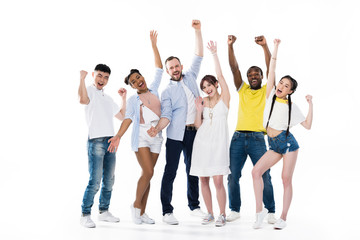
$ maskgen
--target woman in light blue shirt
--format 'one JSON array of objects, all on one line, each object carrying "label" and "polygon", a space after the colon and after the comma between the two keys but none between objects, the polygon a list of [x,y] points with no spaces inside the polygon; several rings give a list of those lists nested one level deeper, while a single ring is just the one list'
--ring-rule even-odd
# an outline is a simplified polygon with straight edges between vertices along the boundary
[{"label": "woman in light blue shirt", "polygon": [[126,84],[137,90],[137,93],[130,97],[127,102],[125,118],[117,134],[108,141],[111,143],[108,150],[112,152],[116,151],[122,136],[127,130],[131,123],[134,123],[131,140],[131,145],[132,149],[135,153],[142,170],[142,174],[138,182],[136,193],[136,198],[133,204],[131,204],[132,216],[134,223],[138,224],[145,223],[154,225],[155,221],[146,215],[145,210],[150,188],[150,181],[153,175],[154,167],[157,161],[160,152],[163,138],[160,131],[155,137],[151,137],[146,133],[151,126],[155,126],[160,118],[161,114],[161,106],[158,94],[158,90],[161,80],[163,72],[163,67],[157,45],[157,31],[150,31],[150,37],[154,54],[156,71],[154,80],[148,89],[145,79],[137,69],[131,69],[130,73],[125,79]]}]

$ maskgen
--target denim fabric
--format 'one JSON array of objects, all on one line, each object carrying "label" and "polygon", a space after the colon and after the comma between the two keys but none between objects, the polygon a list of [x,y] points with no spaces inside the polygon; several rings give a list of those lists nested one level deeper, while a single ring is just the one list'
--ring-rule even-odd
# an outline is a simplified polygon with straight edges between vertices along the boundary
[{"label": "denim fabric", "polygon": [[297,150],[298,148],[299,150],[299,146],[294,136],[289,132],[289,134],[286,138],[286,131],[284,131],[277,136],[273,138],[272,138],[268,136],[269,150],[272,150],[280,154],[285,154],[288,152],[292,152]]},{"label": "denim fabric", "polygon": [[88,184],[83,197],[82,208],[82,214],[91,214],[91,208],[93,204],[95,195],[98,191],[100,187],[101,179],[102,181],[102,185],[99,202],[100,202],[99,207],[100,211],[108,210],[110,202],[111,195],[115,177],[114,175],[115,167],[116,160],[115,153],[111,153],[107,151],[109,145],[108,141],[111,137],[100,137],[102,138],[89,139],[87,144],[88,146],[88,162],[89,172],[90,176]]},{"label": "denim fabric", "polygon": [[[228,186],[229,204],[229,208],[233,211],[239,212],[241,206],[240,187],[239,180],[241,176],[241,173],[248,155],[249,156],[254,166],[257,161],[261,158],[266,151],[266,146],[264,138],[264,133],[260,132],[235,132],[232,138],[230,146],[230,167],[231,173],[228,177]],[[264,182],[263,201],[265,206],[271,214],[275,212],[275,204],[273,191],[273,187],[271,182],[270,169],[264,173],[262,177]]]},{"label": "denim fabric", "polygon": [[181,152],[183,152],[185,165],[186,165],[187,182],[187,189],[188,207],[192,210],[199,208],[199,181],[198,177],[189,175],[191,164],[192,149],[196,131],[185,130],[184,138],[183,141],[172,140],[168,138],[166,144],[166,163],[164,173],[162,180],[161,191],[161,198],[163,213],[164,216],[167,213],[172,213],[174,208],[171,204],[172,197],[173,183],[175,179],[179,163],[180,157]]}]

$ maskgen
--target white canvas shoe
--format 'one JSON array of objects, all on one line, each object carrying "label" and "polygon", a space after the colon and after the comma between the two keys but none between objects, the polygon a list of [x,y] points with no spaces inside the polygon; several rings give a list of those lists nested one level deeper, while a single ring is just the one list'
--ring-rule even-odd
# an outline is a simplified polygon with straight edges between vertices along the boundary
[{"label": "white canvas shoe", "polygon": [[217,227],[221,227],[225,225],[226,223],[226,217],[222,214],[220,215],[219,216],[217,220],[216,219],[215,226]]},{"label": "white canvas shoe", "polygon": [[203,218],[202,223],[204,225],[210,224],[210,223],[214,222],[214,216],[212,214],[208,213],[206,216],[206,217]]},{"label": "white canvas shoe", "polygon": [[112,215],[109,211],[105,211],[105,212],[100,213],[98,217],[99,222],[100,221],[111,222],[116,223],[114,222],[119,222],[120,220],[120,219]]},{"label": "white canvas shoe", "polygon": [[140,215],[141,211],[141,209],[137,208],[134,207],[132,203],[130,206],[132,217],[133,222],[136,224],[141,224],[142,222]]},{"label": "white canvas shoe", "polygon": [[84,227],[89,228],[95,228],[96,226],[94,222],[92,221],[91,216],[92,215],[84,215],[86,216],[81,216],[80,220],[80,224]]},{"label": "white canvas shoe", "polygon": [[261,228],[263,221],[266,216],[268,212],[268,211],[265,207],[261,212],[257,213],[256,214],[256,220],[254,224],[253,223],[253,228],[256,229],[257,229]]},{"label": "white canvas shoe", "polygon": [[141,214],[141,219],[142,223],[151,224],[155,224],[155,220],[151,218],[145,213],[142,215]]},{"label": "white canvas shoe", "polygon": [[200,208],[195,208],[197,209],[191,210],[190,215],[193,216],[203,218],[207,216],[207,214],[203,212]]},{"label": "white canvas shoe", "polygon": [[284,229],[287,225],[286,221],[282,220],[284,219],[279,218],[274,225],[274,229],[278,229],[279,230]]},{"label": "white canvas shoe", "polygon": [[267,220],[269,224],[275,224],[277,220],[275,217],[275,214],[273,213],[268,213],[268,215]]},{"label": "white canvas shoe", "polygon": [[231,211],[229,215],[226,217],[226,221],[229,222],[235,221],[236,220],[240,218],[240,213],[235,211]]},{"label": "white canvas shoe", "polygon": [[178,225],[179,223],[177,219],[175,218],[173,213],[168,213],[164,215],[163,218],[163,222],[164,222],[170,225]]}]

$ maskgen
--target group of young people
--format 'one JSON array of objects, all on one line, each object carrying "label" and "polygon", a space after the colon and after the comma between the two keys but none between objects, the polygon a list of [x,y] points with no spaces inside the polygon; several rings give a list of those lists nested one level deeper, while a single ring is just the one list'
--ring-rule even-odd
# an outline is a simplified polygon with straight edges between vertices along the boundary
[{"label": "group of young people", "polygon": [[[228,35],[228,50],[230,67],[233,74],[235,86],[239,95],[238,122],[230,144],[227,119],[230,100],[230,92],[221,70],[216,43],[210,41],[207,46],[212,55],[214,61],[216,76],[206,75],[200,80],[200,89],[208,96],[201,98],[198,87],[197,79],[203,57],[203,44],[200,20],[192,20],[192,26],[195,31],[195,54],[190,68],[185,73],[179,58],[172,56],[166,59],[165,64],[166,71],[171,77],[170,82],[159,98],[158,90],[164,70],[157,44],[157,31],[150,31],[150,38],[155,60],[155,75],[150,87],[138,69],[131,69],[129,74],[125,77],[125,83],[137,92],[127,99],[127,90],[121,87],[118,92],[123,101],[121,109],[104,91],[112,70],[104,64],[97,65],[93,73],[94,84],[86,88],[85,79],[87,72],[81,70],[79,91],[80,103],[85,105],[86,118],[89,129],[88,140],[88,160],[90,177],[82,202],[81,226],[96,227],[91,217],[91,208],[102,181],[99,204],[99,221],[117,222],[121,221],[109,212],[109,207],[112,189],[114,183],[115,157],[121,139],[132,123],[131,146],[143,171],[138,181],[135,200],[130,206],[133,222],[137,224],[152,224],[156,222],[146,214],[146,206],[150,189],[150,183],[163,142],[162,131],[166,127],[165,159],[166,163],[161,184],[161,199],[164,223],[175,225],[180,222],[174,216],[172,203],[173,183],[176,176],[181,153],[183,153],[187,178],[187,199],[191,214],[202,218],[202,224],[214,223],[219,227],[240,217],[241,198],[239,181],[242,170],[248,155],[254,166],[252,173],[256,204],[256,220],[253,227],[260,228],[266,216],[276,229],[283,229],[286,225],[286,219],[292,197],[292,177],[297,157],[299,146],[293,135],[289,132],[289,128],[300,123],[307,129],[311,128],[313,111],[311,95],[306,96],[309,106],[308,115],[304,116],[296,105],[291,102],[291,95],[296,91],[297,83],[290,75],[282,77],[276,86],[275,81],[275,73],[277,53],[280,40],[275,39],[273,55],[269,50],[265,37],[261,36],[255,38],[255,42],[263,48],[265,56],[267,83],[262,86],[263,72],[259,67],[251,66],[247,72],[248,84],[243,81],[234,52],[233,45],[236,40],[236,36]],[[275,204],[270,174],[270,168],[283,158],[282,178],[284,187],[283,210],[279,219],[274,218]],[[210,177],[214,182],[220,213],[215,222],[210,186]],[[228,175],[228,189],[230,214],[226,217],[226,192],[223,182],[223,175]],[[201,183],[201,190],[208,213],[201,211],[199,204],[199,178]],[[114,135],[113,121],[114,116],[122,121],[119,131]],[[267,150],[264,138],[266,132],[268,136],[269,150]]]}]

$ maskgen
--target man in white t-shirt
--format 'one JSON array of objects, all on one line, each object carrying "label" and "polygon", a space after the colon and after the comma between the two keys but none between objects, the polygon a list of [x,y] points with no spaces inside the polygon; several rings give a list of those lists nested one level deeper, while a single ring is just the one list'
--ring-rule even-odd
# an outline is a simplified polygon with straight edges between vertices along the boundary
[{"label": "man in white t-shirt", "polygon": [[96,226],[91,217],[91,208],[93,204],[95,195],[99,189],[102,180],[102,185],[99,202],[99,220],[109,222],[120,222],[119,218],[115,217],[108,211],[114,180],[114,175],[116,158],[114,153],[108,152],[108,140],[114,135],[113,120],[114,115],[121,121],[125,113],[126,90],[120,88],[119,93],[123,100],[123,106],[121,110],[110,96],[104,93],[104,87],[107,85],[111,71],[109,67],[103,64],[98,64],[92,74],[94,81],[93,85],[86,87],[85,84],[86,71],[80,71],[80,84],[78,92],[81,104],[86,105],[85,110],[88,129],[88,141],[87,145],[88,151],[88,167],[90,176],[88,184],[83,197],[82,206],[82,215],[80,221],[81,225],[85,227],[92,228]]}]

